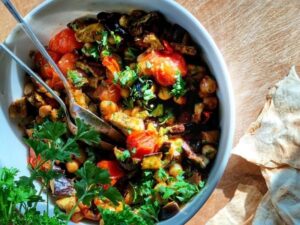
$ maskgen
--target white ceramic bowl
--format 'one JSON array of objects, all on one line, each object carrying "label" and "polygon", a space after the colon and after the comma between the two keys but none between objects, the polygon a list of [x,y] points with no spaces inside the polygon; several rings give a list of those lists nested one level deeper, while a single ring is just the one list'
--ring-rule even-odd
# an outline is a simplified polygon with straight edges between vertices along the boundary
[{"label": "white ceramic bowl", "polygon": [[[149,1],[133,0],[84,0],[54,0],[44,2],[27,15],[25,19],[31,25],[38,36],[43,43],[48,43],[50,37],[52,36],[69,22],[76,18],[90,14],[96,15],[99,11],[129,11],[133,9],[156,10],[160,11],[170,22],[178,24],[185,28],[191,35],[195,42],[202,48],[204,57],[212,73],[215,77],[219,85],[218,96],[220,100],[221,130],[221,136],[219,148],[217,156],[207,181],[205,188],[176,215],[168,220],[159,223],[160,225],[183,224],[187,221],[196,213],[209,197],[220,179],[223,173],[229,157],[232,144],[234,125],[234,107],[232,89],[225,63],[221,54],[213,40],[205,29],[196,18],[191,15],[188,11],[172,0],[153,0]],[[13,122],[9,120],[8,113],[8,107],[11,102],[22,96],[22,90],[24,82],[24,72],[10,59],[2,53],[0,53],[0,72],[1,76],[0,89],[1,110],[0,111],[0,162],[2,166],[15,167],[19,169],[21,175],[28,175],[29,172],[26,165],[27,149],[22,142],[22,133]],[[18,25],[9,36],[5,43],[22,59],[29,64],[32,64],[28,53],[35,48]]]}]

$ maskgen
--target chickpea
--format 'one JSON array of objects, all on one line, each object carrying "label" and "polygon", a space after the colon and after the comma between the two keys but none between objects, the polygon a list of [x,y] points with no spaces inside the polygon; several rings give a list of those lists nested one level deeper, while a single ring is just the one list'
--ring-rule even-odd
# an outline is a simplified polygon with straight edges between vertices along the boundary
[{"label": "chickpea", "polygon": [[177,98],[175,97],[173,98],[174,102],[180,105],[185,105],[187,101],[186,97],[185,96],[181,96]]},{"label": "chickpea", "polygon": [[174,163],[174,164],[170,166],[169,170],[169,174],[174,177],[176,177],[181,174],[183,170],[181,165],[177,163]]},{"label": "chickpea", "polygon": [[72,160],[66,163],[67,172],[68,171],[70,173],[75,173],[79,168],[79,164],[76,160]]},{"label": "chickpea", "polygon": [[121,88],[121,92],[120,93],[123,98],[128,98],[130,94],[130,92],[128,88]]},{"label": "chickpea", "polygon": [[117,104],[111,101],[102,101],[100,104],[100,110],[103,116],[108,116],[119,110]]},{"label": "chickpea", "polygon": [[34,91],[34,85],[31,83],[27,83],[24,88],[24,95],[29,95],[33,93]]},{"label": "chickpea", "polygon": [[199,96],[202,97],[207,96],[207,95],[215,93],[217,88],[217,84],[216,84],[215,80],[213,80],[210,76],[206,75],[201,81],[200,83],[199,90]]},{"label": "chickpea", "polygon": [[40,107],[39,110],[39,116],[43,118],[44,118],[49,115],[51,114],[52,106],[50,105],[44,105]]},{"label": "chickpea", "polygon": [[52,109],[50,115],[52,121],[56,121],[58,117],[58,110],[56,109]]},{"label": "chickpea", "polygon": [[162,87],[159,89],[158,96],[161,100],[169,100],[172,96],[169,90],[167,89],[169,88],[163,87]]},{"label": "chickpea", "polygon": [[124,15],[120,17],[119,22],[119,23],[121,26],[126,28],[128,25],[128,16],[126,15]]},{"label": "chickpea", "polygon": [[203,100],[203,102],[205,106],[208,110],[213,110],[217,107],[218,103],[218,99],[215,97],[204,97]]}]

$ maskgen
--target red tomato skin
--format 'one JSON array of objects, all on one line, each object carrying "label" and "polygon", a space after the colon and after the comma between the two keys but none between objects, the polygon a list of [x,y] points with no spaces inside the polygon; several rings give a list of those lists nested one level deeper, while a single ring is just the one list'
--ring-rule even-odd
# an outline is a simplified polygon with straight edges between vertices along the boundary
[{"label": "red tomato skin", "polygon": [[98,96],[101,101],[112,101],[116,103],[121,99],[120,87],[117,85],[112,84],[108,82],[104,82],[106,83],[99,86],[98,87],[95,92],[95,95]]},{"label": "red tomato skin", "polygon": [[149,52],[146,52],[140,55],[137,60],[141,73],[145,75],[152,75],[158,83],[162,86],[168,86],[173,85],[176,81],[176,76],[179,71],[182,77],[186,76],[187,72],[187,66],[185,61],[182,55],[173,51],[173,50],[167,42],[164,42],[165,50],[161,51],[153,50]]},{"label": "red tomato skin", "polygon": [[112,83],[114,79],[114,74],[119,72],[121,71],[120,66],[117,60],[114,56],[105,56],[102,61],[102,65],[108,70],[107,79],[108,77],[108,82]]},{"label": "red tomato skin", "polygon": [[[34,57],[34,61],[36,66],[39,70],[39,72],[41,76],[43,79],[47,79],[52,78],[54,71],[53,69],[47,61],[42,55],[40,52],[37,52]],[[54,52],[50,50],[47,50],[47,51],[54,61],[56,63],[60,60],[61,56],[59,53]]]},{"label": "red tomato skin", "polygon": [[158,136],[156,132],[154,131],[147,130],[143,131],[134,131],[130,134],[127,137],[127,146],[131,151],[135,148],[135,153],[132,152],[132,157],[135,158],[142,159],[144,155],[150,154],[158,151]]},{"label": "red tomato skin", "polygon": [[64,75],[67,75],[67,73],[70,69],[71,70],[75,69],[75,65],[77,58],[77,56],[75,54],[71,53],[67,53],[65,54],[64,54],[58,62],[58,66]]},{"label": "red tomato skin", "polygon": [[[110,175],[111,181],[111,185],[113,186],[118,180],[119,179],[124,176],[124,172],[123,171],[120,167],[117,161],[113,160],[102,160],[97,163],[97,167],[101,168],[102,169],[107,169]],[[109,187],[106,184],[105,188]]]},{"label": "red tomato skin", "polygon": [[49,43],[49,49],[58,53],[63,54],[69,53],[73,51],[82,47],[82,44],[77,41],[75,36],[75,32],[69,28],[66,28],[58,33],[53,37],[51,39]]}]

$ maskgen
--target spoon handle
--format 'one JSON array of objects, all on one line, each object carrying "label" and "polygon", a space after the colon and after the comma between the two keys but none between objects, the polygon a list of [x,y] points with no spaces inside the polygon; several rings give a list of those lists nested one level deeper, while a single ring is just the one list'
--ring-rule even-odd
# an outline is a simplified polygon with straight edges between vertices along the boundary
[{"label": "spoon handle", "polygon": [[69,84],[68,84],[67,80],[58,67],[43,45],[39,40],[33,31],[28,24],[27,24],[11,2],[10,0],[1,0],[6,7],[9,11],[14,17],[22,26],[23,29],[28,36],[29,36],[33,43],[40,52],[59,76],[62,81],[67,93],[71,100],[72,99],[73,99],[71,94],[69,90],[70,90]]},{"label": "spoon handle", "polygon": [[10,57],[14,59],[17,64],[24,70],[41,85],[51,94],[64,110],[65,111],[67,111],[65,103],[62,100],[55,92],[55,91],[46,84],[35,72],[31,69],[17,56],[5,45],[2,43],[0,43],[0,49],[3,49]]}]

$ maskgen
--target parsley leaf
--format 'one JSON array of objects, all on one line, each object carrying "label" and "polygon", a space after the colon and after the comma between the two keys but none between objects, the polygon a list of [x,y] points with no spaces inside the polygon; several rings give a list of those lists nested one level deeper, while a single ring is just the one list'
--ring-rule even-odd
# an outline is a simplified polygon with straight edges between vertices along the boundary
[{"label": "parsley leaf", "polygon": [[117,74],[115,82],[117,83],[121,83],[119,84],[124,87],[128,87],[132,86],[132,85],[138,78],[138,76],[136,72],[129,67],[127,65],[125,70],[120,72]]},{"label": "parsley leaf", "polygon": [[75,87],[80,88],[86,84],[87,82],[88,84],[88,82],[87,78],[83,77],[81,73],[80,73],[76,70],[69,70],[67,73],[68,78],[70,79]]},{"label": "parsley leaf", "polygon": [[82,53],[95,59],[96,60],[98,60],[100,56],[99,53],[98,47],[97,45],[93,45],[90,47],[84,47],[81,49]]},{"label": "parsley leaf", "polygon": [[177,73],[176,76],[176,82],[173,86],[171,92],[171,94],[177,98],[181,96],[185,95],[186,91],[187,93],[186,87],[186,83],[183,79],[180,73]]},{"label": "parsley leaf", "polygon": [[100,137],[98,132],[90,126],[86,124],[81,120],[80,119],[76,119],[75,121],[77,128],[77,133],[75,137],[76,139],[84,142],[90,145],[99,143],[100,141]]}]

